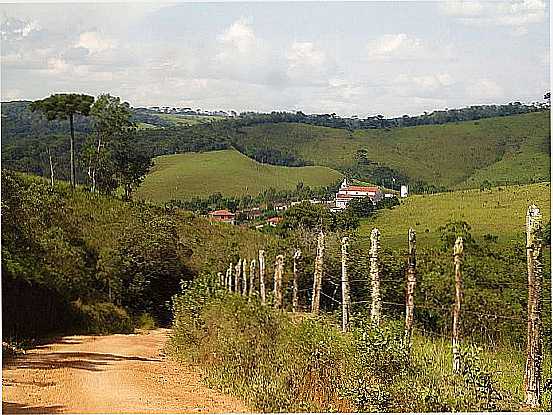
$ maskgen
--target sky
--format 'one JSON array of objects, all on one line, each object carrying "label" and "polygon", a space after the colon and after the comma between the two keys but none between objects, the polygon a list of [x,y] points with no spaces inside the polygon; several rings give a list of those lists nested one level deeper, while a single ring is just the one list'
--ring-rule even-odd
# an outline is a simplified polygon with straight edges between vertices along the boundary
[{"label": "sky", "polygon": [[365,117],[378,114],[388,116],[413,115],[432,110],[480,104],[541,101],[544,93],[550,89],[549,2],[541,0],[469,1],[292,2],[158,3],[26,3],[0,4],[1,68],[1,101],[43,98],[53,93],[78,92],[96,96],[104,92],[119,96],[134,106],[174,106],[210,110],[261,111],[283,110]]}]

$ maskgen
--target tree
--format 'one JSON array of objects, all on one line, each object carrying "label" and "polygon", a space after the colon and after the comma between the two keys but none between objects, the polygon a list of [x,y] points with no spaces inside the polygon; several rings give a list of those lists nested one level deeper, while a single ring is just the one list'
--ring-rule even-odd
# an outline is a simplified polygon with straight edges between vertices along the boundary
[{"label": "tree", "polygon": [[333,224],[333,218],[331,212],[323,206],[319,204],[312,204],[309,202],[303,202],[288,209],[283,216],[283,220],[280,225],[281,228],[289,230],[301,229],[308,230],[328,230],[332,228]]},{"label": "tree", "polygon": [[100,182],[105,185],[109,185],[113,183],[108,167],[109,163],[109,158],[104,154],[100,154],[107,152],[106,143],[114,137],[127,131],[133,128],[134,124],[131,120],[132,115],[130,105],[126,102],[121,102],[120,97],[114,97],[109,94],[102,94],[97,98],[96,102],[92,105],[90,113],[94,118],[94,124],[96,131],[96,142],[93,149],[89,149],[89,163],[88,174],[91,180],[92,192],[96,191],[97,177],[98,172],[106,173],[107,177],[100,178]]},{"label": "tree", "polygon": [[456,240],[459,236],[463,238],[463,243],[465,248],[474,248],[477,246],[475,241],[470,233],[471,227],[467,222],[463,221],[448,221],[445,225],[438,228],[438,230],[441,234],[440,239],[442,243],[442,250],[445,252],[452,250]]},{"label": "tree", "polygon": [[49,97],[44,99],[35,101],[30,104],[30,108],[33,112],[38,111],[43,112],[49,121],[57,119],[61,120],[68,119],[70,124],[70,169],[71,185],[75,188],[75,172],[74,149],[74,115],[77,114],[88,116],[90,112],[90,107],[94,101],[94,97],[82,94],[54,94]]},{"label": "tree", "polygon": [[365,197],[363,198],[354,198],[348,202],[346,210],[350,211],[360,218],[366,218],[370,216],[375,211],[375,207],[370,197]]},{"label": "tree", "polygon": [[113,143],[111,152],[115,177],[119,185],[123,186],[125,193],[125,199],[130,201],[133,190],[141,184],[145,176],[153,165],[152,158],[141,148],[134,142],[132,134],[128,132],[120,136],[118,140]]}]

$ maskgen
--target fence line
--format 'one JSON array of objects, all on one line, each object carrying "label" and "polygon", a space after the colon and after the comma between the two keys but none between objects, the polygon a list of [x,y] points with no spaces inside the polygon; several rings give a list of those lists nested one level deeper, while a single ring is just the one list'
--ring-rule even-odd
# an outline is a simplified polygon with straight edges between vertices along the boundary
[{"label": "fence line", "polygon": [[[294,256],[294,276],[292,294],[292,307],[294,311],[300,310],[309,311],[315,315],[319,313],[321,296],[342,308],[342,331],[349,331],[349,314],[351,305],[371,304],[369,307],[372,325],[378,326],[382,318],[382,305],[404,308],[405,316],[405,344],[410,345],[411,332],[415,331],[451,340],[453,348],[453,373],[459,373],[461,361],[459,348],[462,341],[461,324],[462,314],[472,315],[495,321],[500,320],[522,322],[527,322],[527,357],[524,381],[525,403],[532,408],[538,408],[541,403],[542,344],[541,311],[541,290],[543,284],[541,226],[542,217],[538,208],[533,205],[528,208],[527,217],[527,269],[528,285],[519,282],[463,281],[462,277],[464,251],[462,238],[457,238],[453,252],[453,269],[455,293],[455,302],[450,305],[441,305],[425,303],[414,304],[414,293],[416,289],[415,238],[414,230],[410,229],[408,235],[409,248],[405,279],[383,279],[380,261],[380,233],[378,229],[373,229],[370,237],[357,237],[355,242],[367,240],[371,242],[367,260],[363,262],[369,265],[368,278],[348,280],[348,238],[342,238],[342,274],[340,279],[334,275],[324,275],[325,249],[325,234],[321,231],[318,238],[312,288],[298,289],[298,272],[296,259],[300,258],[297,250]],[[471,291],[482,287],[492,290],[516,289],[528,289],[528,309],[519,316],[512,316],[462,309],[463,291]],[[450,334],[441,333],[419,327],[416,323],[417,309],[435,311],[443,315],[452,315],[453,321]],[[246,259],[240,259],[236,265],[230,263],[226,273],[217,273],[219,283],[231,292],[240,293],[241,276],[243,277],[242,292],[246,294]],[[380,283],[406,284],[406,303],[382,300],[380,290]],[[284,308],[284,299],[281,284],[282,279],[283,255],[278,255],[275,276],[275,285],[273,307]],[[365,283],[368,289],[370,284],[370,299],[353,301],[349,297],[349,285],[353,283]],[[266,305],[264,250],[259,250],[259,282],[261,303]],[[308,292],[311,302],[310,306],[299,304],[298,294]],[[335,288],[331,296],[322,290],[323,283],[328,283]],[[253,282],[255,270],[255,261],[250,271]],[[342,288],[340,298],[336,297],[339,286]],[[250,298],[253,290],[253,285],[250,281]],[[524,301],[525,297],[513,296]]]}]

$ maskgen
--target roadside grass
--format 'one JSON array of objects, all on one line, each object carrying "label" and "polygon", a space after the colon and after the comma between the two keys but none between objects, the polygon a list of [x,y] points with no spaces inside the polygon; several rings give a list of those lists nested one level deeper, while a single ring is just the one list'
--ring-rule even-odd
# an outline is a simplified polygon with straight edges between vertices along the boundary
[{"label": "roadside grass", "polygon": [[[179,359],[199,365],[204,371],[204,379],[208,385],[239,397],[255,410],[265,412],[403,412],[516,411],[527,410],[522,403],[522,382],[525,355],[522,345],[497,344],[480,350],[465,340],[462,354],[461,375],[452,374],[452,353],[449,339],[415,333],[410,357],[403,339],[403,320],[385,320],[380,328],[372,327],[365,319],[357,320],[351,333],[341,333],[335,315],[324,314],[318,318],[308,314],[283,313],[236,294],[229,294],[208,275],[202,275],[174,300],[175,317],[172,337],[167,350]],[[545,347],[544,380],[551,378],[551,348]],[[544,392],[542,410],[551,410],[551,393]]]},{"label": "roadside grass", "polygon": [[467,190],[427,195],[412,195],[401,200],[401,204],[393,209],[379,211],[374,218],[364,220],[359,229],[359,236],[368,237],[373,227],[378,228],[382,234],[381,245],[391,248],[405,248],[408,228],[412,227],[417,233],[417,246],[421,248],[430,248],[438,245],[440,234],[437,228],[451,221],[465,221],[472,227],[471,233],[477,240],[488,234],[498,236],[498,243],[505,243],[518,238],[524,231],[525,217],[528,206],[533,203],[539,207],[546,223],[551,220],[551,197],[550,183],[497,187],[490,190]]},{"label": "roadside grass", "polygon": [[360,149],[367,149],[367,159],[397,170],[413,179],[448,187],[472,187],[480,185],[480,180],[489,180],[492,184],[523,183],[550,180],[550,153],[549,149],[550,123],[549,111],[440,125],[408,127],[404,128],[348,131],[344,129],[338,129],[301,124],[287,123],[261,125],[242,129],[246,133],[240,140],[244,145],[254,147],[259,145],[292,153],[302,159],[311,161],[316,165],[327,166],[341,171],[356,164],[356,152]]},{"label": "roadside grass", "polygon": [[338,172],[326,167],[311,166],[305,167],[286,167],[261,164],[243,155],[235,150],[223,150],[211,152],[178,154],[157,157],[152,172],[146,176],[143,184],[137,189],[136,194],[138,198],[154,202],[161,203],[176,199],[189,199],[196,196],[206,196],[218,192],[226,196],[233,196],[249,194],[255,195],[272,187],[277,190],[295,188],[298,183],[302,182],[306,185],[314,187],[329,185],[339,180],[342,175]]}]

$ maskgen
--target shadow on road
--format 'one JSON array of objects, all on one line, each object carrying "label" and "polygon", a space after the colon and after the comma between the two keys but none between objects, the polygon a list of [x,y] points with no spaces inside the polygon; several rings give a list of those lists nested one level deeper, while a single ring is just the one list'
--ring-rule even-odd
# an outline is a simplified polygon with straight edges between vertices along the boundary
[{"label": "shadow on road", "polygon": [[2,401],[2,413],[7,414],[40,414],[63,413],[64,406],[60,405],[42,406],[30,406],[22,404],[12,402],[8,402]]},{"label": "shadow on road", "polygon": [[126,356],[102,353],[78,352],[60,352],[54,353],[35,354],[23,356],[16,358],[5,359],[3,363],[3,369],[34,369],[45,370],[67,368],[94,371],[101,371],[103,367],[113,362],[126,361],[160,362],[160,359],[134,356]]}]

